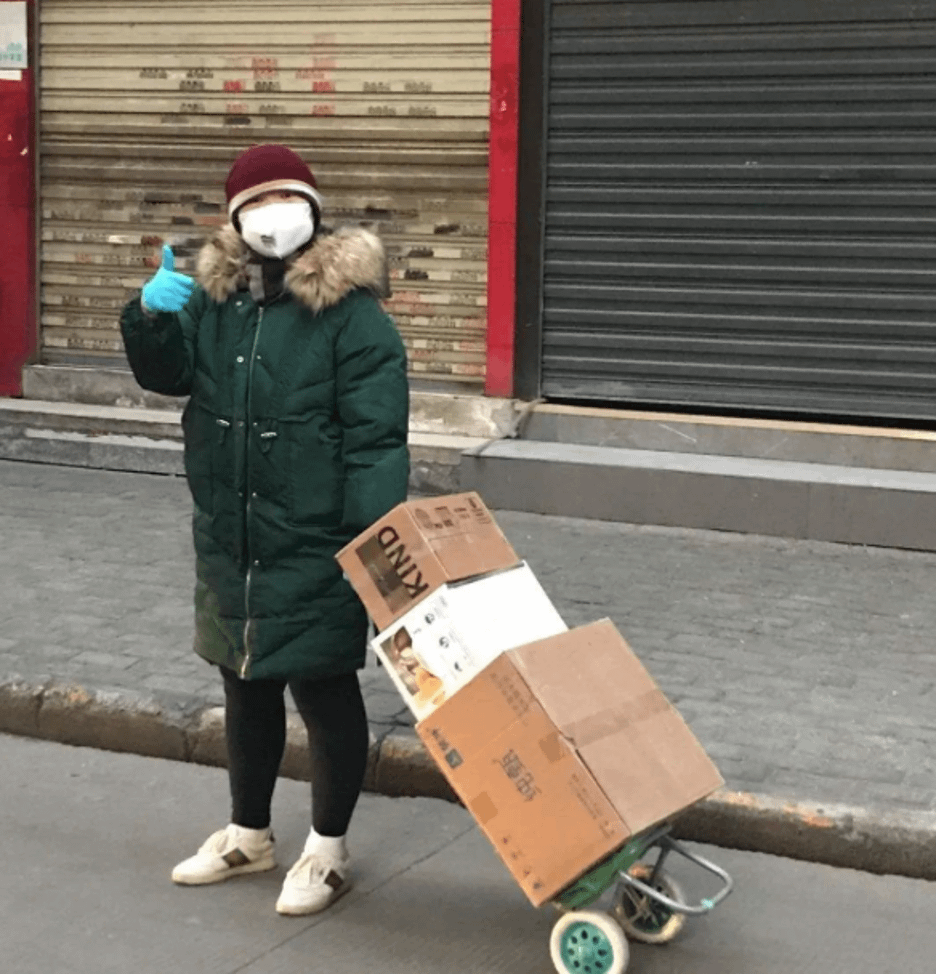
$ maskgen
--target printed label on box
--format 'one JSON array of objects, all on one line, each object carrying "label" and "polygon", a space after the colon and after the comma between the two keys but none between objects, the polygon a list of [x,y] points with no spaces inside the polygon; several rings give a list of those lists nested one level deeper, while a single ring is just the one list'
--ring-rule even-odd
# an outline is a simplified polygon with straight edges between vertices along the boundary
[{"label": "printed label on box", "polygon": [[540,789],[537,787],[534,774],[525,765],[514,749],[510,749],[496,762],[504,773],[513,783],[518,793],[527,802],[531,801],[540,793]]},{"label": "printed label on box", "polygon": [[415,713],[431,712],[446,696],[444,682],[425,665],[415,652],[411,635],[405,626],[399,626],[390,633],[376,639],[372,645],[388,666],[391,676],[404,693],[405,698]]},{"label": "printed label on box", "polygon": [[478,501],[475,497],[469,495],[459,499],[459,505],[451,507],[443,503],[433,507],[414,506],[412,510],[414,518],[419,526],[427,535],[446,532],[462,533],[473,530],[475,525],[490,526],[494,523],[490,514]]},{"label": "printed label on box", "polygon": [[396,612],[426,593],[429,587],[417,565],[394,527],[386,526],[375,535],[363,542],[355,551],[390,610]]}]

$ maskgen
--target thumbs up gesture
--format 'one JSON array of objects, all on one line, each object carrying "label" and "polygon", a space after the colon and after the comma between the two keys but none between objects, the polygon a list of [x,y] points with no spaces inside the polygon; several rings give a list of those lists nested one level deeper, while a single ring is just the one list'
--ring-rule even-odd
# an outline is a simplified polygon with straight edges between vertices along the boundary
[{"label": "thumbs up gesture", "polygon": [[174,271],[174,255],[170,246],[165,244],[162,253],[162,264],[155,274],[142,288],[142,303],[147,310],[161,312],[178,312],[185,306],[195,286],[195,282],[191,277]]}]

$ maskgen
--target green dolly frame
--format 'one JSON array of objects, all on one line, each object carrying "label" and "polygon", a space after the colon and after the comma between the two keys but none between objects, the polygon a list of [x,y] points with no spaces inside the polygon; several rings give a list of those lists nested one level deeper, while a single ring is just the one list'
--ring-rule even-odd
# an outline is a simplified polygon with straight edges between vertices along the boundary
[{"label": "green dolly frame", "polygon": [[[733,880],[725,870],[687,849],[669,835],[670,825],[665,824],[634,837],[616,853],[593,868],[561,893],[551,903],[563,914],[552,931],[549,951],[558,974],[623,974],[629,962],[628,938],[651,944],[663,944],[673,939],[682,928],[687,917],[705,915],[725,899],[733,889]],[[689,904],[679,886],[664,871],[666,860],[673,852],[721,880],[720,888],[713,896],[703,898],[696,904]],[[589,909],[612,887],[614,891],[614,905],[609,914]],[[654,850],[659,851],[653,864],[640,862]]]}]

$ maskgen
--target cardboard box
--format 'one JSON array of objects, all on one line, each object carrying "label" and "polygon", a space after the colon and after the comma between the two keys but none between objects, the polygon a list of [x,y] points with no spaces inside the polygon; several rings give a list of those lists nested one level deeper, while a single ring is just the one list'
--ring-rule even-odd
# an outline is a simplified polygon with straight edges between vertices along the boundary
[{"label": "cardboard box", "polygon": [[472,580],[444,585],[422,601],[371,641],[372,648],[385,665],[397,688],[417,719],[425,718],[505,650],[566,631],[567,627],[528,566],[524,563],[519,566]]},{"label": "cardboard box", "polygon": [[336,557],[367,610],[378,631],[383,630],[424,598],[445,584],[517,565],[520,560],[476,492],[408,502],[398,506],[342,550]]},{"label": "cardboard box", "polygon": [[547,902],[634,835],[668,819],[720,787],[724,781],[684,721],[668,701],[610,621],[606,620],[505,652],[416,727],[420,737],[532,903],[537,906]]}]

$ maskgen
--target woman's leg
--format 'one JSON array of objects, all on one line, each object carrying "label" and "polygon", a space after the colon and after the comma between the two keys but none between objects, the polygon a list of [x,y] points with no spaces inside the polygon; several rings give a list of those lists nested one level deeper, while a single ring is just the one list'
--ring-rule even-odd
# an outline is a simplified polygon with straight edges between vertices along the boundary
[{"label": "woman's leg", "polygon": [[226,702],[225,721],[232,809],[231,823],[251,829],[269,828],[272,797],[285,746],[286,737],[284,692],[286,680],[241,680],[232,671],[222,667]]},{"label": "woman's leg", "polygon": [[172,872],[173,881],[185,885],[201,885],[219,882],[235,876],[268,870],[276,867],[273,839],[269,827],[272,796],[285,744],[285,681],[242,681],[230,670],[222,668],[226,702],[225,718],[232,806],[231,822],[227,827],[211,835],[195,854],[179,863]]},{"label": "woman's leg", "polygon": [[312,798],[312,825],[318,835],[328,837],[345,836],[361,791],[368,757],[369,737],[368,724],[357,673],[320,680],[292,679],[289,684],[298,709],[308,731],[311,763]]}]

